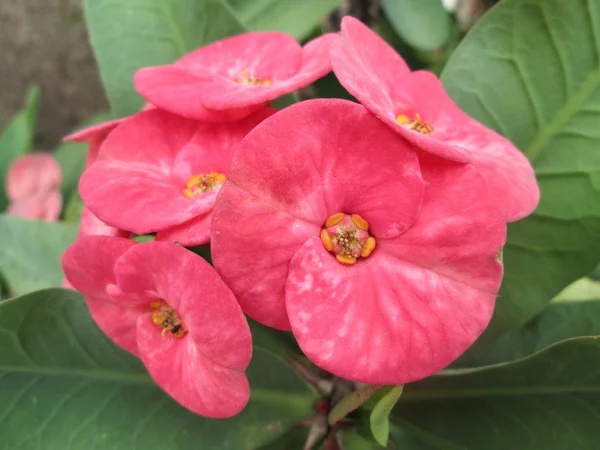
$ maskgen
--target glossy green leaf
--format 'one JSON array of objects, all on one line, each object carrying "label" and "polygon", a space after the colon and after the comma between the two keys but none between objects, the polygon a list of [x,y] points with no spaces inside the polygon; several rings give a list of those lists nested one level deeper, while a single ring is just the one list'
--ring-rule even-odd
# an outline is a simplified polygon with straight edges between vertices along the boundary
[{"label": "glossy green leaf", "polygon": [[480,366],[515,360],[532,354],[556,342],[575,337],[588,336],[600,336],[600,300],[587,300],[585,301],[565,301],[551,304],[540,314],[523,326],[510,331],[488,345],[474,348],[459,359],[460,367]]},{"label": "glossy green leaf", "polygon": [[312,415],[312,405],[315,394],[293,370],[269,353],[256,347],[248,374],[251,386],[251,399],[244,411],[234,418],[225,420],[205,419],[182,408],[156,387],[138,360],[113,345],[93,324],[82,297],[73,291],[61,289],[48,289],[0,303],[0,432],[3,448],[56,450],[75,449],[117,450],[122,449],[177,450],[187,448],[230,450],[255,449],[276,439],[301,420]]},{"label": "glossy green leaf", "polygon": [[435,50],[441,47],[446,43],[450,36],[451,17],[444,8],[440,0],[382,0],[382,7],[388,19],[400,37],[412,46],[420,50],[427,51]]},{"label": "glossy green leaf", "polygon": [[289,34],[299,39],[305,38],[330,13],[341,4],[341,0],[305,0],[301,1],[279,0],[227,0],[228,4],[233,8],[240,20],[252,31],[281,31]]},{"label": "glossy green leaf", "polygon": [[[31,151],[33,148],[40,92],[38,87],[35,86],[28,89],[23,108],[14,115],[4,128],[0,134],[0,180],[5,180],[7,171],[11,163],[19,156]],[[4,211],[8,204],[8,200],[6,196],[4,181],[0,182],[0,211]]]},{"label": "glossy green leaf", "polygon": [[389,387],[370,413],[370,425],[371,431],[376,441],[382,446],[386,446],[388,441],[390,431],[389,420],[389,416],[392,409],[400,397],[403,391],[403,385],[394,385],[396,386]]},{"label": "glossy green leaf", "polygon": [[[600,441],[600,385],[600,337],[585,337],[566,340],[551,346],[529,357],[517,361],[479,368],[450,371],[418,382],[405,385],[403,394],[393,413],[404,433],[421,443],[415,446],[403,445],[404,450],[423,448],[505,450],[510,448],[534,450],[594,449]],[[421,447],[427,441],[429,446]]]},{"label": "glossy green leaf", "polygon": [[60,263],[60,258],[68,246],[75,240],[78,229],[78,223],[50,222],[45,222],[0,214],[0,270],[5,278],[12,295],[21,295],[34,290],[50,287],[61,286],[64,277]]},{"label": "glossy green leaf", "polygon": [[99,65],[103,82],[114,114],[119,117],[132,114],[140,110],[144,102],[136,93],[133,86],[133,75],[140,67],[168,64],[173,62],[189,52],[209,43],[245,31],[230,8],[219,0],[84,0],[85,14],[91,40]]},{"label": "glossy green leaf", "polygon": [[492,323],[486,334],[489,338],[522,323],[543,308],[548,301],[571,282],[590,273],[597,263],[600,255],[600,134],[598,126],[600,115],[600,2],[592,0],[503,0],[477,24],[458,48],[444,71],[442,79],[451,96],[469,114],[508,137],[529,157],[535,167],[541,189],[541,203],[532,216],[509,226],[508,241],[504,251],[505,271],[504,281]]},{"label": "glossy green leaf", "polygon": [[[71,142],[63,142],[54,150],[54,156],[58,162],[61,168],[62,179],[61,184],[61,193],[63,196],[63,201],[66,202],[70,199],[73,193],[78,187],[79,179],[85,168],[85,162],[88,151],[89,145],[85,143]],[[106,121],[111,120],[111,115],[107,112],[103,112],[93,116],[90,120],[82,124],[73,131]]]}]

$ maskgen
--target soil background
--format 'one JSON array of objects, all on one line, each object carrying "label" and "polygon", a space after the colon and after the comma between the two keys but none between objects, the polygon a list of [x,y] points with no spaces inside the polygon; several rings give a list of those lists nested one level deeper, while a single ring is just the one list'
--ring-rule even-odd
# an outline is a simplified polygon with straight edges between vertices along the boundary
[{"label": "soil background", "polygon": [[82,9],[82,0],[0,0],[0,130],[4,127],[13,114],[21,107],[28,86],[35,84],[40,85],[41,97],[35,145],[40,149],[49,149],[55,146],[65,134],[97,112],[109,109],[86,31]]}]

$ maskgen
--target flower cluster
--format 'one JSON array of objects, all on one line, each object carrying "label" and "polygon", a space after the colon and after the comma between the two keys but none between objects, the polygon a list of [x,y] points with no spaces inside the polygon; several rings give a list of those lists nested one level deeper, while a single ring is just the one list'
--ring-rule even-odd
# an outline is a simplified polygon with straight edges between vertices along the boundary
[{"label": "flower cluster", "polygon": [[[79,239],[66,253],[62,263],[69,282],[85,295],[94,320],[118,344],[141,358],[158,384],[183,405],[200,414],[218,418],[238,413],[249,397],[244,372],[251,356],[250,334],[242,312],[264,325],[292,332],[304,354],[318,366],[339,377],[364,383],[397,384],[424,378],[446,367],[469,347],[488,325],[503,274],[502,251],[506,235],[506,223],[526,216],[536,207],[540,194],[529,162],[509,141],[466,115],[449,99],[437,77],[427,72],[411,72],[402,58],[368,28],[353,18],[344,18],[340,35],[327,34],[302,46],[283,33],[247,33],[198,49],[172,65],[141,69],[135,76],[135,87],[148,102],[144,110],[130,117],[87,129],[68,138],[91,143],[87,167],[79,186],[86,207]],[[313,82],[331,70],[359,103],[336,99],[306,100],[276,112],[267,102]],[[215,269],[183,247],[209,243]],[[127,238],[134,234],[152,234],[155,241],[139,244]]]}]

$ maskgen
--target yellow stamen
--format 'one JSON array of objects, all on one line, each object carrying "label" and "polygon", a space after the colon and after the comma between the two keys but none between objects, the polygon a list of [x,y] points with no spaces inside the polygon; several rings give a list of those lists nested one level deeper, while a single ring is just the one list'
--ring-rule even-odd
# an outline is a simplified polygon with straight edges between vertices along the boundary
[{"label": "yellow stamen", "polygon": [[161,334],[163,337],[169,332],[173,337],[178,338],[184,337],[188,330],[182,320],[173,309],[160,300],[150,302],[150,307],[153,311],[151,315],[152,322],[157,326],[162,329]]},{"label": "yellow stamen", "polygon": [[342,221],[344,219],[345,215],[344,213],[337,213],[332,215],[326,220],[325,225],[326,227],[330,227],[335,225]]},{"label": "yellow stamen", "polygon": [[503,262],[503,247],[497,252],[496,257],[496,259],[498,263],[502,264]]},{"label": "yellow stamen", "polygon": [[343,264],[350,265],[355,264],[357,260],[358,259],[354,257],[349,255],[341,254],[337,254],[336,257],[337,261]]},{"label": "yellow stamen", "polygon": [[420,114],[416,113],[415,118],[411,121],[406,115],[402,114],[396,116],[396,122],[401,125],[402,125],[411,130],[418,132],[422,134],[431,134],[433,131],[433,126],[429,123],[422,120]]},{"label": "yellow stamen", "polygon": [[356,214],[351,214],[351,219],[356,226],[360,229],[366,231],[368,230],[369,226],[368,224],[360,215]]},{"label": "yellow stamen", "polygon": [[236,83],[241,85],[264,86],[271,86],[273,82],[269,79],[263,79],[256,77],[250,73],[249,69],[244,69],[240,71],[240,77],[234,77],[233,80]]},{"label": "yellow stamen", "polygon": [[361,252],[361,257],[367,257],[371,254],[374,249],[376,245],[376,242],[374,237],[370,236],[367,240]]},{"label": "yellow stamen", "polygon": [[321,240],[325,249],[328,251],[332,251],[333,249],[333,245],[332,240],[327,230],[323,229],[320,234]]},{"label": "yellow stamen", "polygon": [[155,300],[149,303],[151,304],[149,305],[151,309],[157,309],[161,307],[163,303],[162,300]]},{"label": "yellow stamen", "polygon": [[410,123],[410,121],[406,115],[401,114],[396,117],[396,122],[399,124],[404,125]]},{"label": "yellow stamen", "polygon": [[216,189],[220,188],[227,178],[224,174],[217,172],[213,172],[208,174],[198,174],[189,179],[185,187],[182,191],[183,195],[188,199],[192,199],[204,193],[213,191]]}]

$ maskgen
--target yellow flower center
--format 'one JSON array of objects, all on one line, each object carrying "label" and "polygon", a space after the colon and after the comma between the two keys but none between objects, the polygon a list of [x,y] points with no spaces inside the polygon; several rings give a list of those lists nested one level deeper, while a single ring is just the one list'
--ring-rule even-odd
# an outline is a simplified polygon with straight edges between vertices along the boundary
[{"label": "yellow flower center", "polygon": [[272,81],[268,79],[263,79],[256,77],[250,73],[249,69],[244,69],[240,71],[239,76],[235,76],[233,79],[234,82],[241,85],[264,86],[272,86]]},{"label": "yellow flower center", "polygon": [[177,312],[162,300],[151,301],[149,306],[152,311],[152,320],[155,325],[162,329],[161,336],[165,336],[166,333],[170,333],[174,338],[182,338],[188,331],[183,321],[179,316]]},{"label": "yellow flower center", "polygon": [[401,114],[396,117],[396,122],[401,125],[402,125],[411,130],[424,134],[431,134],[433,131],[433,126],[429,123],[422,120],[420,114],[416,113],[414,119],[409,119],[407,115]]},{"label": "yellow flower center", "polygon": [[219,189],[224,183],[227,177],[223,174],[218,172],[214,172],[207,174],[198,174],[189,179],[185,187],[182,192],[185,197],[189,199],[193,199],[199,195]]},{"label": "yellow flower center", "polygon": [[359,258],[365,258],[369,256],[375,248],[376,244],[375,238],[368,233],[369,225],[362,217],[356,214],[349,215],[342,213],[336,213],[328,218],[320,234],[321,240],[325,249],[334,254],[338,262],[349,265],[356,263]]}]

